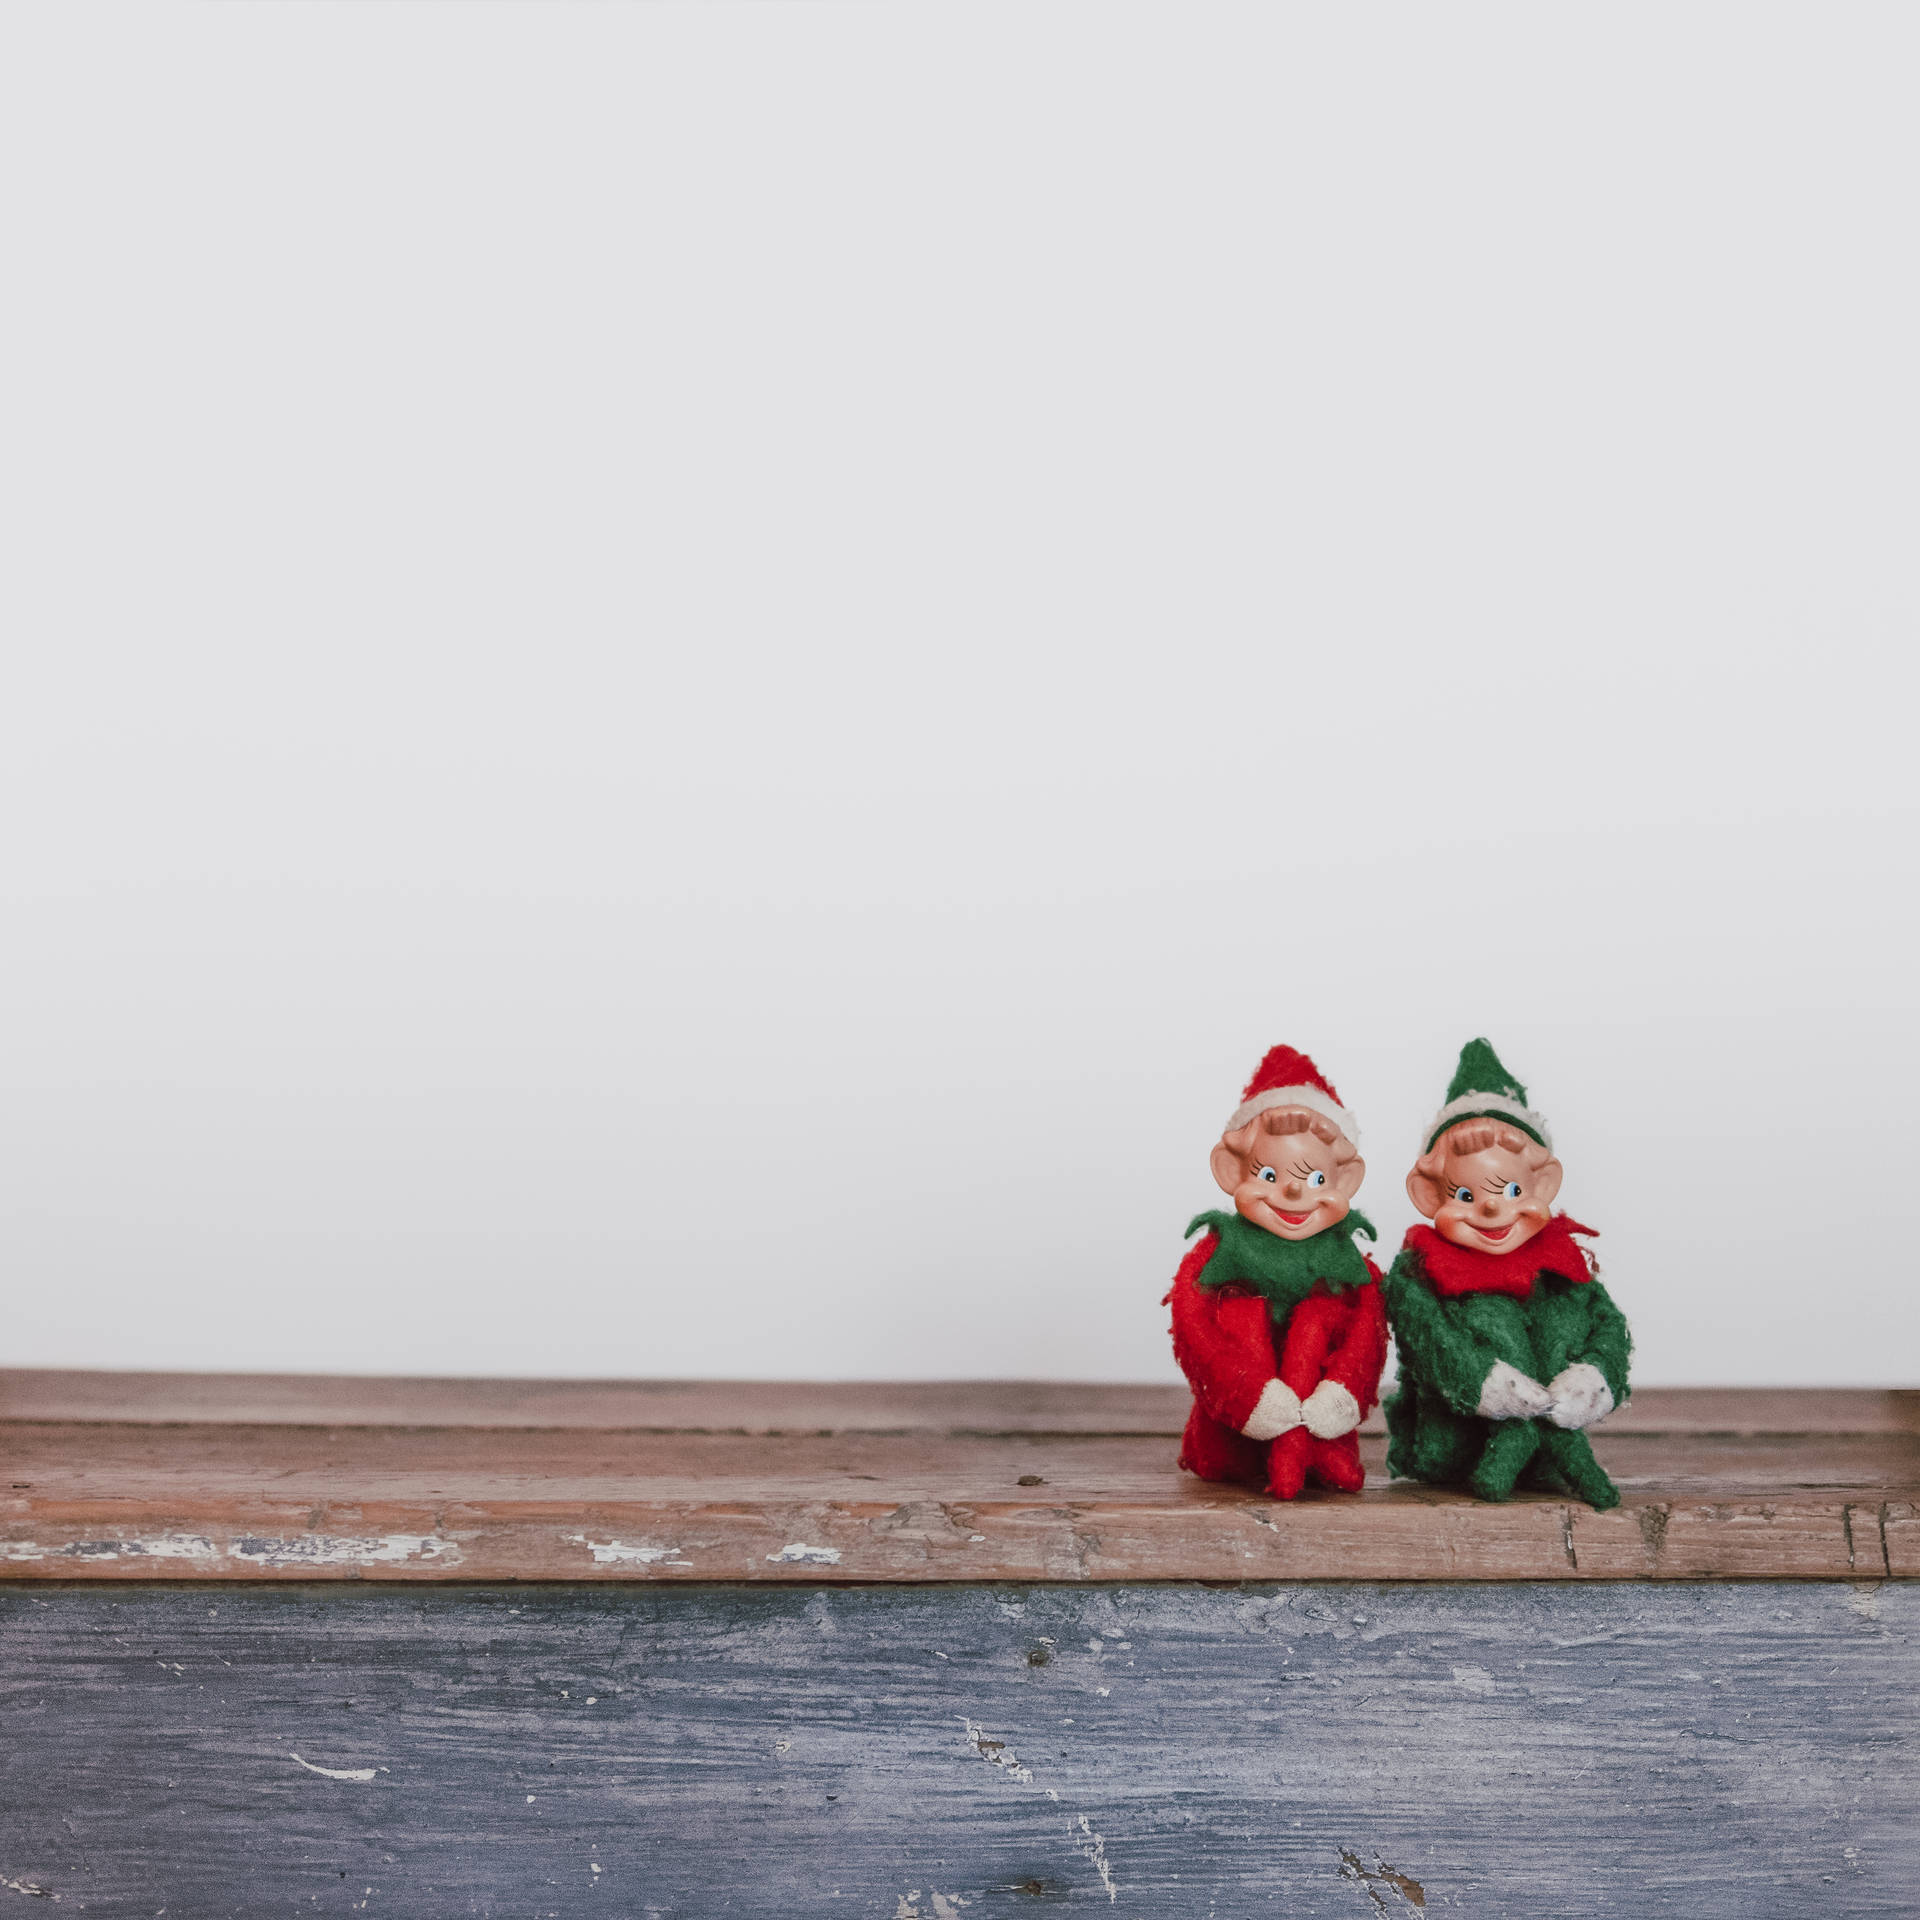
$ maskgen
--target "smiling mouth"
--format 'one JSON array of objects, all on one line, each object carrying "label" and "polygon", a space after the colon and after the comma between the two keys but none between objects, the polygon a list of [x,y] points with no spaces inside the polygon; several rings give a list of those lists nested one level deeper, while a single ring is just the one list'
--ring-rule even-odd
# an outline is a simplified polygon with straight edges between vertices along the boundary
[{"label": "smiling mouth", "polygon": [[1475,1229],[1481,1236],[1493,1240],[1502,1240],[1511,1232],[1514,1223],[1510,1222],[1506,1225],[1496,1228],[1480,1226]]},{"label": "smiling mouth", "polygon": [[1278,1208],[1274,1208],[1277,1217],[1288,1224],[1293,1225],[1303,1224],[1311,1217],[1312,1209],[1302,1213],[1291,1213]]}]

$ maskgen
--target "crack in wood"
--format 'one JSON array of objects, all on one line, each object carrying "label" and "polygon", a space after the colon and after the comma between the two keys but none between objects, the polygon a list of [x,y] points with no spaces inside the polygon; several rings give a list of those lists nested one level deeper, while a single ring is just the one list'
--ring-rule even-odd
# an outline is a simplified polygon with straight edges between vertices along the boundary
[{"label": "crack in wood", "polygon": [[[1887,1539],[1888,1502],[1881,1502],[1871,1506],[1846,1505],[1842,1511],[1843,1526],[1849,1571],[1873,1578],[1890,1577],[1891,1569]],[[1865,1522],[1871,1517],[1871,1531],[1866,1531]],[[1856,1530],[1856,1518],[1862,1523]]]},{"label": "crack in wood", "polygon": [[1423,1912],[1426,1904],[1424,1888],[1420,1882],[1387,1865],[1379,1855],[1374,1856],[1374,1868],[1368,1868],[1358,1853],[1348,1849],[1340,1849],[1341,1877],[1361,1886],[1367,1894],[1377,1913],[1390,1919],[1392,1911],[1381,1889],[1391,1892],[1409,1907]]}]

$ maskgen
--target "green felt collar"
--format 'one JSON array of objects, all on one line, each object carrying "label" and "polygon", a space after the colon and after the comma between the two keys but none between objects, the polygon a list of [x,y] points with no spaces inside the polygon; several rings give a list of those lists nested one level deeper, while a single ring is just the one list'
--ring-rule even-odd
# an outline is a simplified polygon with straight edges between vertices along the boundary
[{"label": "green felt collar", "polygon": [[1266,1298],[1277,1317],[1299,1303],[1321,1282],[1334,1294],[1370,1283],[1373,1276],[1354,1236],[1377,1240],[1375,1228],[1355,1209],[1333,1226],[1302,1241],[1286,1240],[1247,1221],[1237,1213],[1206,1212],[1196,1216],[1187,1229],[1187,1238],[1203,1227],[1219,1234],[1219,1244],[1198,1278],[1200,1286],[1211,1289],[1233,1285]]}]

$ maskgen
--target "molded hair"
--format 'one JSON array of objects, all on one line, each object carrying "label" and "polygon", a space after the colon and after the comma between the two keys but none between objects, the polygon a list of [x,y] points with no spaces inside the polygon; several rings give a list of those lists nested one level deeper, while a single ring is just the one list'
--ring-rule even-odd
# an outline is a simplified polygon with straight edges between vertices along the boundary
[{"label": "molded hair", "polygon": [[1477,1118],[1458,1123],[1441,1134],[1429,1149],[1415,1160],[1415,1170],[1439,1183],[1448,1153],[1474,1154],[1496,1146],[1507,1152],[1522,1155],[1529,1169],[1538,1168],[1554,1157],[1546,1147],[1509,1124],[1493,1119]]},{"label": "molded hair", "polygon": [[1238,1128],[1222,1135],[1222,1144],[1243,1159],[1250,1159],[1257,1138],[1262,1134],[1278,1136],[1309,1132],[1324,1143],[1334,1148],[1336,1163],[1343,1166],[1358,1155],[1358,1148],[1336,1124],[1324,1115],[1299,1107],[1278,1107],[1265,1110]]}]

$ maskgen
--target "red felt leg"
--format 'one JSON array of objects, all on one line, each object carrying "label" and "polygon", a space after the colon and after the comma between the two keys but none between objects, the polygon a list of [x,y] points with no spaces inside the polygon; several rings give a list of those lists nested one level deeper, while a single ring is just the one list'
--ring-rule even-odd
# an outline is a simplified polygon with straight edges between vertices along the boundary
[{"label": "red felt leg", "polygon": [[1320,1296],[1312,1296],[1298,1304],[1289,1318],[1279,1359],[1278,1376],[1303,1400],[1321,1380],[1334,1329],[1348,1310],[1341,1302]]},{"label": "red felt leg", "polygon": [[1351,1432],[1333,1440],[1313,1440],[1309,1464],[1314,1475],[1323,1485],[1346,1492],[1358,1492],[1365,1484],[1365,1473],[1359,1454],[1357,1432]]},{"label": "red felt leg", "polygon": [[1266,1477],[1265,1448],[1210,1417],[1195,1402],[1184,1434],[1178,1465],[1204,1479],[1262,1486]]},{"label": "red felt leg", "polygon": [[1275,1499],[1292,1501],[1304,1487],[1313,1438],[1304,1427],[1295,1427],[1275,1439],[1268,1448],[1267,1487]]}]

